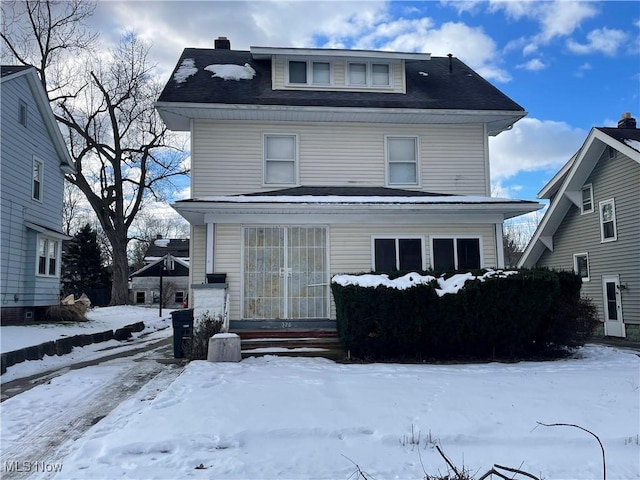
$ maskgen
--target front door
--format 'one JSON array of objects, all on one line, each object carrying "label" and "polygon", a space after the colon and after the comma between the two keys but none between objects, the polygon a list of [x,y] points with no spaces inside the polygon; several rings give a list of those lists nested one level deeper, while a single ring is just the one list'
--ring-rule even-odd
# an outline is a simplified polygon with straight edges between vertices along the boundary
[{"label": "front door", "polygon": [[603,290],[604,312],[605,323],[604,325],[605,335],[609,336],[622,337],[626,336],[625,328],[623,320],[619,276],[616,275],[603,276]]},{"label": "front door", "polygon": [[245,227],[243,233],[244,237],[243,246],[243,319],[252,320],[286,320],[323,319],[328,318],[328,277],[326,239],[326,229],[322,227],[306,227],[280,226],[278,227]]}]

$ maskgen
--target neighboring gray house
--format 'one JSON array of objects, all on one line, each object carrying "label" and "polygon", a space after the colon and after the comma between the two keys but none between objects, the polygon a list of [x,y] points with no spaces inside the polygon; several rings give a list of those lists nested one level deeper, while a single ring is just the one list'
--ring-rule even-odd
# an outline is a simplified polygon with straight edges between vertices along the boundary
[{"label": "neighboring gray house", "polygon": [[[226,290],[221,296],[232,328],[311,328],[335,326],[335,306],[330,295],[329,280],[335,273],[376,271],[503,267],[502,225],[505,219],[540,209],[540,203],[491,197],[488,139],[508,129],[526,114],[525,110],[455,57],[432,57],[428,54],[336,49],[251,47],[248,51],[231,50],[230,41],[223,37],[216,40],[214,49],[186,48],[155,106],[170,130],[191,132],[192,198],[174,203],[174,208],[191,223],[191,306],[199,311],[198,297],[205,301],[206,291]],[[225,283],[207,282],[215,272],[227,274]]]},{"label": "neighboring gray house", "polygon": [[0,315],[3,324],[43,319],[42,314],[46,307],[59,304],[60,298],[61,240],[70,238],[62,233],[62,218],[64,174],[75,173],[75,168],[34,67],[2,66],[0,81],[1,102],[0,181],[1,200],[0,281]]},{"label": "neighboring gray house", "polygon": [[583,277],[582,294],[595,302],[602,322],[604,335],[640,340],[640,131],[630,114],[625,114],[616,128],[593,128],[581,148],[539,193],[539,198],[550,199],[550,205],[518,265],[525,267],[541,266],[565,270],[573,270]]},{"label": "neighboring gray house", "polygon": [[144,258],[146,265],[130,275],[131,304],[146,305],[158,304],[160,299],[160,283],[162,274],[163,307],[170,308],[181,308],[187,299],[189,288],[189,239],[167,239],[157,238],[148,248]]}]

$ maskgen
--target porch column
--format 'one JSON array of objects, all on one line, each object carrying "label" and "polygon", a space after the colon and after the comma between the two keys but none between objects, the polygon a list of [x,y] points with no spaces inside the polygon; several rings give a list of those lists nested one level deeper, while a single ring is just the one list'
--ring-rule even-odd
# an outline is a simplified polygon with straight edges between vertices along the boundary
[{"label": "porch column", "polygon": [[503,223],[501,222],[495,224],[496,249],[496,254],[497,268],[505,268],[504,255],[503,232]]},{"label": "porch column", "polygon": [[214,267],[215,231],[215,223],[206,223],[206,236],[205,259],[205,273],[210,274],[214,273]]}]

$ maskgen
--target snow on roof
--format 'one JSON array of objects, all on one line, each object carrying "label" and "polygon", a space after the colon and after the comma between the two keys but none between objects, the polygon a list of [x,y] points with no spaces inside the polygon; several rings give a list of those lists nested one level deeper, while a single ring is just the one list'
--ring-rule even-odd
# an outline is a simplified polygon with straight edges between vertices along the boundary
[{"label": "snow on roof", "polygon": [[637,151],[640,152],[640,141],[635,140],[631,139],[625,139],[624,142],[627,145]]},{"label": "snow on roof", "polygon": [[190,58],[185,58],[180,66],[174,75],[174,80],[178,83],[184,83],[187,79],[189,77],[196,74],[198,70],[195,66],[195,60]]},{"label": "snow on roof", "polygon": [[509,198],[474,196],[459,196],[455,195],[447,196],[349,196],[327,195],[306,195],[294,196],[284,195],[280,196],[274,195],[236,195],[232,196],[205,196],[192,199],[197,201],[240,203],[318,203],[325,204],[329,203],[342,204],[370,204],[374,203],[385,204],[431,204],[448,203],[452,204],[469,203],[522,203],[523,200]]},{"label": "snow on roof", "polygon": [[424,276],[414,272],[410,273],[398,278],[391,280],[387,274],[338,275],[335,275],[332,279],[332,283],[336,283],[343,286],[353,285],[368,288],[374,288],[381,286],[403,290],[422,284],[428,284],[436,279],[439,288],[434,289],[439,297],[448,294],[455,294],[462,288],[467,281],[474,280],[478,280],[483,281],[489,278],[496,277],[503,277],[518,273],[514,271],[489,270],[481,276],[474,276],[472,273],[456,274],[446,279],[442,276],[438,278],[428,275]]},{"label": "snow on roof", "polygon": [[166,247],[169,245],[170,241],[170,239],[160,238],[162,239],[158,239],[154,240],[154,244],[159,247]]},{"label": "snow on roof", "polygon": [[205,67],[205,70],[215,73],[212,77],[217,77],[226,80],[249,80],[253,79],[257,72],[246,62],[243,66],[232,64],[215,64]]}]

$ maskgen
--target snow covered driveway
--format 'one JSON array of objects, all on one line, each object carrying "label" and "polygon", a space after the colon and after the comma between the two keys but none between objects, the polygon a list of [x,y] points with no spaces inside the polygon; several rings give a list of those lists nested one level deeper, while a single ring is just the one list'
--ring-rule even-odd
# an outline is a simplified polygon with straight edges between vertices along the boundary
[{"label": "snow covered driveway", "polygon": [[[263,357],[247,359],[237,364],[190,363],[178,378],[157,395],[137,396],[125,402],[85,433],[68,452],[58,479],[274,479],[353,479],[358,466],[370,479],[422,479],[428,473],[446,472],[446,466],[432,446],[436,441],[455,464],[483,474],[495,463],[519,468],[548,479],[602,479],[601,453],[595,438],[575,428],[538,426],[536,422],[577,424],[599,435],[607,452],[607,479],[640,479],[639,457],[640,357],[608,347],[588,346],[580,350],[577,358],[555,362],[461,365],[337,364],[324,359]],[[77,391],[58,399],[50,391],[29,400],[43,406],[43,420],[64,406],[73,405],[81,390],[90,393],[109,380],[93,376],[56,390]],[[27,404],[16,407],[16,415],[28,416]],[[103,372],[104,377],[117,377],[123,372],[118,369]],[[45,407],[44,395],[60,407]],[[19,424],[15,422],[9,432],[17,432]]]},{"label": "snow covered driveway", "polygon": [[64,466],[63,458],[76,449],[75,441],[123,402],[133,396],[148,402],[169,385],[178,375],[182,369],[176,365],[159,363],[158,360],[172,357],[172,346],[165,342],[162,346],[132,356],[109,361],[101,364],[67,372],[53,378],[47,383],[8,399],[2,403],[2,420],[1,431],[2,445],[1,466],[3,479],[17,479],[28,478],[35,472],[52,472]]}]

